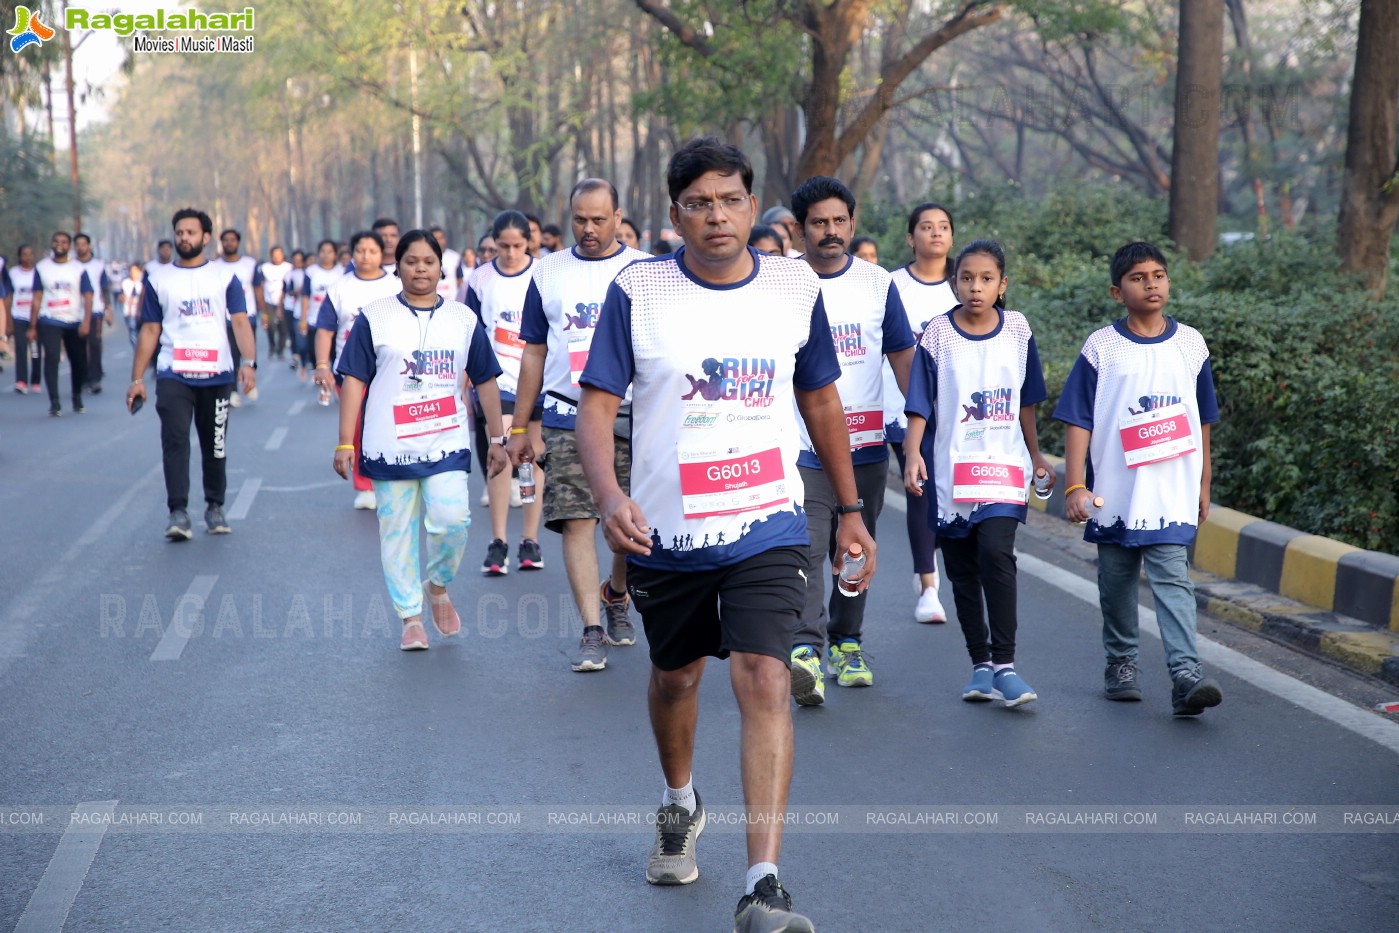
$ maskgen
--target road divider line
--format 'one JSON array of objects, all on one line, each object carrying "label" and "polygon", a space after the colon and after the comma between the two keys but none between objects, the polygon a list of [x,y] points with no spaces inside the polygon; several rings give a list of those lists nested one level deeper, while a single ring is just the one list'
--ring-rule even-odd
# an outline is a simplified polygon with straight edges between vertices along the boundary
[{"label": "road divider line", "polygon": [[294,416],[303,411],[306,405],[306,401],[304,400],[299,400],[291,405],[288,411],[288,416]]},{"label": "road divider line", "polygon": [[63,929],[67,917],[91,867],[118,801],[107,801],[79,803],[70,817],[69,825],[61,835],[56,849],[15,928],[15,933],[54,933]]},{"label": "road divider line", "polygon": [[157,464],[128,487],[126,491],[102,513],[64,554],[50,564],[48,570],[28,589],[6,604],[4,613],[0,617],[0,677],[4,674],[13,660],[25,655],[28,640],[35,631],[31,620],[45,616],[45,602],[61,588],[69,576],[77,571],[79,564],[77,558],[84,548],[101,540],[124,513],[134,498],[145,491],[146,485],[162,474],[163,465]]},{"label": "road divider line", "polygon": [[[174,661],[179,659],[194,630],[193,623],[190,618],[191,611],[201,614],[218,579],[218,575],[200,575],[195,577],[186,593],[177,600],[171,621],[148,660],[155,661]],[[192,601],[197,606],[191,607]]]},{"label": "road divider line", "polygon": [[260,477],[246,478],[226,516],[231,520],[242,520],[246,519],[255,497],[260,489],[262,481]]},{"label": "road divider line", "polygon": [[[1214,667],[1352,732],[1369,739],[1391,751],[1399,753],[1399,725],[1265,665],[1235,650],[1201,636],[1197,640],[1201,660]],[[1097,608],[1099,604],[1097,583],[1017,549],[1016,556],[1019,568],[1046,583]],[[1140,630],[1160,640],[1154,609],[1139,605]],[[885,505],[901,512],[906,512],[906,504],[895,492],[885,498]]]},{"label": "road divider line", "polygon": [[288,428],[284,425],[274,430],[265,445],[265,450],[270,451],[274,451],[280,448],[288,433]]}]

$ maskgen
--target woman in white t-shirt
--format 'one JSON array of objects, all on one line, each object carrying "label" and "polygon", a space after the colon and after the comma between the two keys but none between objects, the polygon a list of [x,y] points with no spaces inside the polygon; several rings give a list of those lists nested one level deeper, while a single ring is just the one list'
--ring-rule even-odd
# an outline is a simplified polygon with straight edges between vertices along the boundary
[{"label": "woman in white t-shirt", "polygon": [[[502,372],[476,314],[462,304],[444,299],[436,292],[441,274],[441,248],[426,230],[411,230],[399,239],[394,259],[403,290],[396,296],[376,299],[362,309],[352,325],[336,368],[343,380],[337,445],[332,466],[342,478],[349,479],[356,459],[360,473],[373,481],[380,532],[382,565],[390,596],[403,623],[401,650],[420,650],[429,647],[421,616],[425,597],[430,606],[434,628],[445,638],[458,634],[462,623],[446,592],[464,556],[470,517],[467,475],[471,465],[470,435],[465,414],[466,377],[474,384],[492,436],[487,473],[496,475],[507,468],[497,377]],[[425,529],[427,545],[426,582],[420,574],[419,535]],[[353,440],[362,426],[360,451]]]}]

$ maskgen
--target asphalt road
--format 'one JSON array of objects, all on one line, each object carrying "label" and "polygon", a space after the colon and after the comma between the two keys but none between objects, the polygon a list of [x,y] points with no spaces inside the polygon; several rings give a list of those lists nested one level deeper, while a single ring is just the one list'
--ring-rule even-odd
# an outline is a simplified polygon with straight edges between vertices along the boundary
[{"label": "asphalt road", "polygon": [[[477,569],[489,535],[483,508],[453,593],[467,636],[402,654],[381,577],[373,514],[350,509],[351,489],[330,470],[336,415],[281,365],[265,363],[260,401],[233,414],[229,437],[231,536],[167,544],[156,413],[125,414],[120,397],[129,360],[119,327],[108,342],[108,391],[88,401],[88,415],[48,419],[44,400],[11,394],[12,371],[0,376],[0,596],[0,930],[728,930],[745,873],[735,711],[724,663],[712,663],[703,687],[695,782],[713,817],[698,846],[701,880],[687,888],[650,888],[642,874],[662,785],[645,713],[645,645],[613,650],[607,671],[581,676],[567,667],[578,640],[556,536],[545,535],[545,571],[484,580]],[[1211,670],[1225,686],[1225,705],[1196,720],[1173,719],[1159,641],[1144,638],[1145,702],[1115,705],[1100,698],[1102,658],[1087,552],[1062,524],[1038,517],[1021,534],[1020,670],[1042,699],[1018,711],[958,699],[969,668],[958,627],[916,625],[901,513],[887,509],[865,643],[877,685],[861,691],[829,686],[825,707],[796,711],[797,759],[781,869],[784,882],[821,931],[1042,930],[1393,930],[1399,901],[1399,726],[1367,710],[1385,691],[1372,682],[1203,618]]]}]

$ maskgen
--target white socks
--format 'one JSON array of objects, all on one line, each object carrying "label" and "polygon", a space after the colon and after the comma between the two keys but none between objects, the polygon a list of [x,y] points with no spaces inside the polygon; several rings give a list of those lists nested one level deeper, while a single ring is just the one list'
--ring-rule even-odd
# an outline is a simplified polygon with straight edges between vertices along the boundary
[{"label": "white socks", "polygon": [[778,872],[778,867],[775,863],[767,862],[760,862],[749,868],[747,873],[745,894],[752,894],[758,881],[770,874],[776,876]]},{"label": "white socks", "polygon": [[682,788],[677,789],[666,786],[662,801],[662,806],[677,805],[684,807],[689,813],[693,814],[696,806],[696,799],[693,787],[692,777]]},{"label": "white socks", "polygon": [[999,673],[1004,670],[1014,668],[1014,664],[993,664],[993,673]]}]

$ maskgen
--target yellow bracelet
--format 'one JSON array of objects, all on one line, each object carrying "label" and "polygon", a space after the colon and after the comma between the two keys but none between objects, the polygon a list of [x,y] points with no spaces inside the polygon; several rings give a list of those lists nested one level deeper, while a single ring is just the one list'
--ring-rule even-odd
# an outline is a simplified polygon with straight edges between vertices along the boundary
[{"label": "yellow bracelet", "polygon": [[511,436],[523,434],[529,433],[527,427],[512,427],[509,432]]},{"label": "yellow bracelet", "polygon": [[1075,484],[1067,489],[1064,494],[1065,498],[1074,491],[1082,489],[1086,491],[1087,489],[1086,485],[1082,484]]},{"label": "yellow bracelet", "polygon": [[346,445],[339,445],[335,448],[335,452],[339,453],[337,452],[344,450],[350,450],[352,451],[356,448],[351,443]]}]

